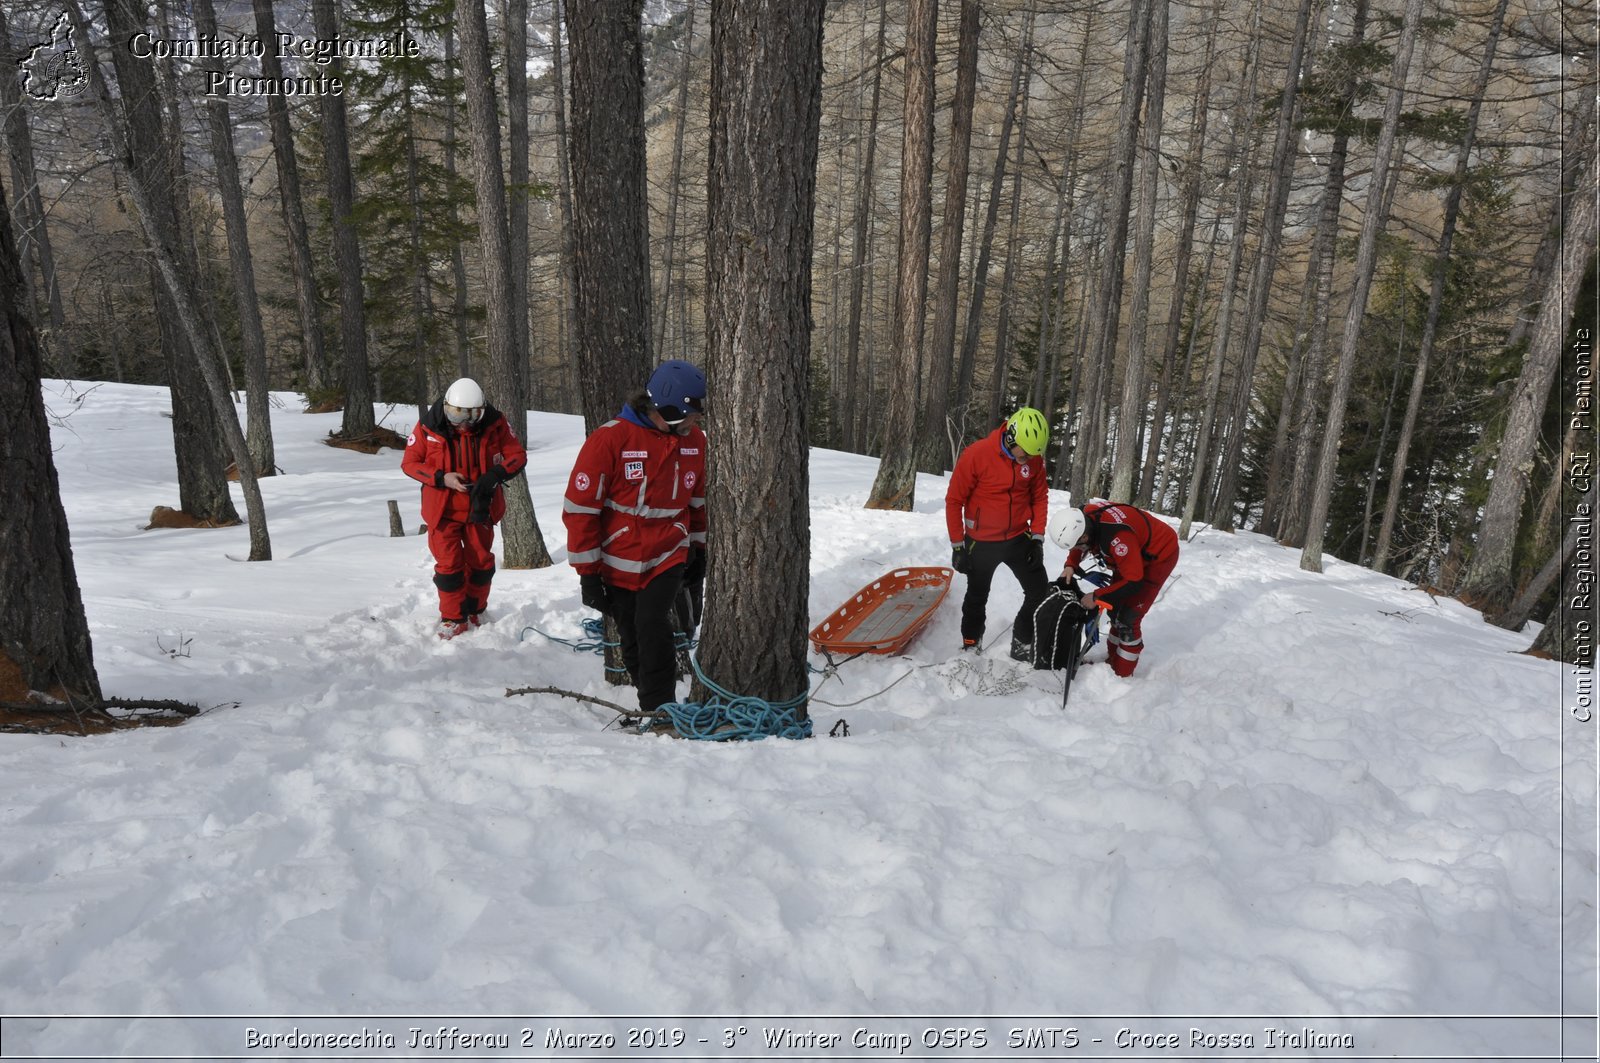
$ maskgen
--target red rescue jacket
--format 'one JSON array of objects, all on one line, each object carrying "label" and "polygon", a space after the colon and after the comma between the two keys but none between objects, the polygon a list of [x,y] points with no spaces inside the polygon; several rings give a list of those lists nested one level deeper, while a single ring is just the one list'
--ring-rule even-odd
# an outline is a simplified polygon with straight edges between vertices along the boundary
[{"label": "red rescue jacket", "polygon": [[[526,451],[499,410],[487,405],[477,424],[455,426],[444,416],[442,399],[426,411],[409,436],[402,460],[402,471],[421,483],[421,515],[430,528],[446,520],[465,522],[470,510],[470,493],[456,491],[444,486],[444,474],[456,472],[471,483],[491,469],[499,468],[506,480],[522,471],[527,461]],[[504,514],[505,505],[503,489],[497,484],[490,505],[490,523],[498,523]]]},{"label": "red rescue jacket", "polygon": [[1075,568],[1086,553],[1092,554],[1111,570],[1114,582],[1096,592],[1097,597],[1104,597],[1131,583],[1147,580],[1153,582],[1163,581],[1175,565],[1179,555],[1179,541],[1175,531],[1149,513],[1131,505],[1094,500],[1083,507],[1087,521],[1088,549],[1076,547],[1069,551],[1065,566],[1069,569]]},{"label": "red rescue jacket", "polygon": [[697,426],[683,436],[657,429],[631,407],[625,407],[616,417],[598,428],[584,441],[570,477],[562,509],[570,562],[580,575],[600,573],[609,585],[635,591],[647,585],[658,572],[686,561],[691,544],[703,547],[707,539],[704,488],[706,437]]},{"label": "red rescue jacket", "polygon": [[1007,452],[1002,442],[1003,426],[961,451],[947,489],[945,504],[948,534],[952,543],[959,543],[968,537],[978,541],[1003,541],[1027,533],[1042,537],[1046,530],[1047,489],[1044,458],[1035,456],[1018,463]]}]

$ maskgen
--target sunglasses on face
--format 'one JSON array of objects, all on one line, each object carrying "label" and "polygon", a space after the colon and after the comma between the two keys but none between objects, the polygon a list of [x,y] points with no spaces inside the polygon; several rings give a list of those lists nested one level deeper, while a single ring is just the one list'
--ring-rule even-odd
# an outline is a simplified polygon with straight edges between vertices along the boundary
[{"label": "sunglasses on face", "polygon": [[656,405],[656,410],[664,422],[670,425],[676,425],[681,423],[691,415],[704,415],[704,401],[697,399],[689,399],[684,407],[673,405]]},{"label": "sunglasses on face", "polygon": [[483,407],[465,408],[446,403],[443,408],[447,419],[453,424],[460,424],[477,421],[483,414]]}]

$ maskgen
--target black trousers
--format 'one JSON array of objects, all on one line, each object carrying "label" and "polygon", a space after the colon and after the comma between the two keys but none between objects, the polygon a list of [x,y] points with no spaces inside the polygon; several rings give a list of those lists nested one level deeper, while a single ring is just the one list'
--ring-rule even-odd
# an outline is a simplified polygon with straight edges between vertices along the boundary
[{"label": "black trousers", "polygon": [[1049,592],[1049,581],[1042,559],[1035,559],[1031,536],[1024,534],[1008,540],[987,542],[978,540],[972,544],[966,576],[967,587],[962,606],[961,632],[963,639],[981,640],[984,633],[987,601],[996,569],[1003,564],[1012,571],[1024,591],[1024,602],[1014,621],[1013,630],[1015,637],[1024,642],[1033,642],[1034,611]]},{"label": "black trousers", "polygon": [[640,709],[648,712],[676,699],[675,621],[674,613],[682,582],[684,566],[680,564],[659,573],[643,588],[635,591],[609,586],[608,591],[619,633],[624,662],[634,680]]}]

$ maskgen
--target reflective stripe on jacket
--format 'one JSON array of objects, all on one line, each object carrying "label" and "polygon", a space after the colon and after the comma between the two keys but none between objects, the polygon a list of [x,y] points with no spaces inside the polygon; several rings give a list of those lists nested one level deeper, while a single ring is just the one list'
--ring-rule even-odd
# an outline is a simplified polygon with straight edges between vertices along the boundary
[{"label": "reflective stripe on jacket", "polygon": [[1132,505],[1096,501],[1084,505],[1089,540],[1087,550],[1076,547],[1069,551],[1065,567],[1069,570],[1076,566],[1086,553],[1092,553],[1113,572],[1113,583],[1095,592],[1102,600],[1131,583],[1138,582],[1158,573],[1163,580],[1176,562],[1179,552],[1179,542],[1176,532],[1164,522]]},{"label": "reflective stripe on jacket", "polygon": [[645,587],[658,571],[686,561],[691,543],[703,546],[706,540],[706,516],[704,507],[705,435],[697,426],[682,436],[656,429],[629,407],[589,435],[581,448],[569,480],[562,508],[570,562],[580,574],[601,573],[609,584],[632,591]]}]

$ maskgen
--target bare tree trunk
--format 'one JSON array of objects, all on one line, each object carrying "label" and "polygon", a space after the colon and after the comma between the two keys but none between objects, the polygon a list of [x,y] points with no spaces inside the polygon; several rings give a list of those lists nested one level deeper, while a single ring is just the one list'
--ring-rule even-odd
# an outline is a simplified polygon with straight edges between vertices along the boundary
[{"label": "bare tree trunk", "polygon": [[871,104],[865,138],[865,157],[858,179],[850,271],[850,304],[846,338],[846,393],[849,405],[845,415],[845,449],[860,453],[866,449],[866,441],[859,422],[868,404],[860,402],[859,363],[864,292],[867,266],[867,250],[873,199],[874,168],[881,95],[882,71],[886,39],[886,16],[887,0],[879,0],[878,25],[872,70]]},{"label": "bare tree trunk", "polygon": [[658,300],[660,311],[656,316],[654,351],[665,351],[665,332],[671,298],[671,291],[678,223],[682,164],[693,58],[694,29],[698,4],[697,0],[688,0],[682,49],[682,62],[677,93],[672,158],[668,179],[667,230],[662,246],[661,294]]},{"label": "bare tree trunk", "polygon": [[1140,226],[1135,239],[1135,282],[1130,317],[1129,342],[1113,460],[1112,484],[1109,498],[1130,501],[1134,494],[1136,458],[1139,452],[1135,428],[1143,423],[1147,406],[1148,381],[1145,365],[1157,197],[1161,166],[1160,152],[1163,118],[1168,39],[1168,0],[1145,0],[1153,7],[1147,23],[1147,81],[1139,213]]},{"label": "bare tree trunk", "polygon": [[75,707],[95,705],[102,696],[74,562],[40,385],[43,365],[28,311],[16,298],[23,290],[22,269],[13,239],[4,192],[0,187],[0,415],[7,429],[0,433],[0,501],[7,518],[0,522],[0,700],[19,703],[42,698]]},{"label": "bare tree trunk", "polygon": [[1018,106],[1016,155],[1013,162],[1006,250],[1002,270],[1000,294],[997,307],[994,353],[992,363],[988,424],[997,424],[1007,415],[1003,408],[1007,404],[1011,345],[1011,312],[1017,280],[1022,189],[1022,170],[1027,139],[1029,102],[1031,96],[1033,21],[1034,9],[1030,5],[1028,26],[1025,31],[1022,49],[1024,68],[1021,96]]},{"label": "bare tree trunk", "polygon": [[1386,571],[1400,495],[1406,471],[1411,441],[1420,407],[1442,308],[1449,258],[1484,96],[1492,70],[1498,40],[1509,0],[1499,0],[1489,26],[1487,40],[1472,94],[1452,182],[1446,198],[1441,235],[1435,255],[1430,298],[1409,395],[1390,471],[1390,480],[1372,563],[1378,571]]},{"label": "bare tree trunk", "polygon": [[[341,436],[352,439],[368,435],[374,430],[373,394],[368,363],[362,258],[354,220],[355,188],[350,164],[344,96],[325,92],[319,98],[332,227],[332,240],[340,300],[341,365],[344,402]],[[339,36],[338,0],[312,0],[313,19],[317,35],[324,40]],[[342,77],[343,61],[335,57],[327,68],[329,77]]]},{"label": "bare tree trunk", "polygon": [[[1106,213],[1110,223],[1106,256],[1093,318],[1091,355],[1088,365],[1089,423],[1084,464],[1086,477],[1082,489],[1097,494],[1102,482],[1101,464],[1107,441],[1108,413],[1101,395],[1108,395],[1118,342],[1122,295],[1126,266],[1126,248],[1140,128],[1140,113],[1147,80],[1150,27],[1154,0],[1129,0],[1129,20],[1126,40],[1116,143],[1112,152],[1113,173],[1108,187]],[[1123,449],[1131,450],[1132,432],[1119,423],[1118,438],[1129,437]]]},{"label": "bare tree trunk", "polygon": [[1279,104],[1268,192],[1246,320],[1246,330],[1232,417],[1233,427],[1222,450],[1221,471],[1218,499],[1212,518],[1215,527],[1224,531],[1234,530],[1233,514],[1256,366],[1266,322],[1295,165],[1298,133],[1294,126],[1299,87],[1305,75],[1305,54],[1317,0],[1301,0],[1283,89]]},{"label": "bare tree trunk", "polygon": [[[428,338],[428,326],[431,315],[430,282],[427,253],[423,245],[423,211],[420,174],[420,159],[417,144],[420,132],[414,97],[414,80],[408,69],[399,74],[402,79],[401,106],[403,111],[405,158],[407,177],[407,231],[409,258],[412,356],[415,379],[414,402],[419,410],[428,405],[434,391],[431,368],[433,354]],[[450,212],[454,212],[454,197],[447,195]],[[459,239],[452,238],[452,245],[459,252]]]},{"label": "bare tree trunk", "polygon": [[[970,402],[978,342],[980,336],[994,234],[998,223],[999,206],[1010,152],[1010,144],[1026,61],[1026,48],[1019,50],[1014,60],[1009,92],[1003,110],[995,161],[991,178],[984,222],[976,263],[972,272],[972,290],[968,302],[963,342],[959,361],[955,404],[963,419],[963,432],[957,446],[964,445],[970,432],[965,423],[965,412]],[[1027,33],[1031,33],[1033,15],[1031,5],[1027,15]],[[982,430],[986,432],[994,425],[989,425]]]},{"label": "bare tree trunk", "polygon": [[579,331],[577,320],[573,193],[570,169],[571,142],[568,131],[563,49],[561,44],[563,31],[563,0],[552,0],[552,71],[556,132],[556,154],[558,166],[558,196],[561,231],[561,312],[568,344],[563,358],[571,385],[568,396],[569,410],[584,410],[579,385],[581,363],[578,355]]},{"label": "bare tree trunk", "polygon": [[1381,475],[1383,456],[1387,453],[1389,436],[1399,389],[1401,370],[1404,363],[1405,324],[1404,291],[1402,287],[1401,321],[1388,398],[1385,404],[1383,420],[1378,444],[1374,451],[1372,464],[1368,474],[1360,541],[1357,557],[1360,564],[1367,564],[1369,544],[1371,537],[1376,485]]},{"label": "bare tree trunk", "polygon": [[[1077,213],[1075,209],[1081,142],[1095,11],[1092,7],[1084,13],[1073,100],[1066,138],[1061,175],[1057,189],[1057,200],[1045,270],[1046,291],[1041,303],[1039,334],[1040,353],[1029,403],[1042,411],[1053,421],[1056,416],[1056,394],[1061,374],[1061,342],[1070,274],[1070,264]],[[1068,434],[1072,413],[1070,408],[1063,412],[1061,434],[1064,438]]]},{"label": "bare tree trunk", "polygon": [[652,364],[649,297],[648,230],[643,123],[643,64],[639,41],[642,0],[594,0],[565,8],[571,48],[572,100],[571,152],[574,189],[578,330],[575,336],[584,385],[583,410],[589,432],[612,417],[629,391],[644,384]]},{"label": "bare tree trunk", "polygon": [[1205,397],[1179,532],[1181,539],[1188,540],[1195,514],[1209,477],[1211,438],[1215,425],[1224,358],[1230,336],[1233,307],[1242,260],[1251,196],[1252,169],[1244,162],[1251,156],[1252,136],[1248,132],[1250,117],[1256,111],[1260,53],[1262,0],[1257,0],[1246,63],[1248,67],[1247,87],[1241,95],[1233,117],[1233,137],[1239,143],[1234,210],[1229,258],[1209,364]]},{"label": "bare tree trunk", "polygon": [[[453,343],[458,377],[468,377],[472,375],[468,326],[468,280],[462,239],[455,237],[451,242]],[[447,93],[444,102],[443,164],[452,183],[457,174],[457,110],[454,94]],[[456,72],[455,35],[453,26],[446,24],[442,30],[446,78],[453,78]],[[452,231],[456,231],[459,223],[455,196],[450,196],[447,205],[447,220]],[[559,64],[555,73],[559,87]],[[557,105],[559,114],[560,100],[558,91]]]},{"label": "bare tree trunk", "polygon": [[931,238],[931,188],[937,0],[908,0],[905,104],[900,211],[899,267],[894,320],[895,346],[883,449],[877,474],[866,504],[867,509],[911,510],[914,503],[919,415],[918,400],[924,327],[928,261]]},{"label": "bare tree trunk", "polygon": [[183,329],[210,398],[218,430],[234,460],[247,509],[251,543],[249,560],[271,560],[271,548],[258,482],[225,380],[220,356],[210,343],[213,330],[204,323],[178,237],[177,211],[171,195],[176,185],[161,145],[162,123],[152,69],[147,62],[134,58],[129,41],[145,30],[143,5],[134,0],[106,0],[105,9],[123,103],[122,120],[118,116],[88,37],[87,22],[75,0],[67,0],[77,53],[88,77],[90,92],[104,114],[115,157],[127,173],[129,189],[162,280]]},{"label": "bare tree trunk", "polygon": [[[1173,265],[1172,297],[1162,347],[1162,372],[1157,388],[1154,411],[1144,451],[1145,457],[1135,501],[1140,507],[1149,507],[1155,495],[1156,476],[1172,389],[1174,385],[1173,368],[1177,358],[1185,307],[1201,193],[1205,176],[1204,161],[1217,33],[1222,0],[1214,0],[1208,26],[1205,56],[1200,71],[1192,112],[1181,218],[1177,235]],[[1176,386],[1187,386],[1187,380],[1180,378]]]},{"label": "bare tree trunk", "polygon": [[981,0],[961,0],[957,50],[957,79],[952,103],[948,171],[943,212],[939,267],[934,296],[934,325],[928,361],[929,384],[918,467],[937,474],[953,466],[954,456],[947,426],[964,229],[974,105],[975,101]]},{"label": "bare tree trunk", "polygon": [[[456,6],[456,26],[460,41],[468,121],[471,131],[479,233],[479,248],[485,280],[490,392],[519,439],[526,439],[525,359],[516,337],[526,334],[526,323],[515,320],[515,304],[498,115],[494,95],[494,83],[483,0],[460,0]],[[526,475],[504,483],[506,509],[502,524],[502,555],[505,567],[515,569],[548,567],[551,563],[532,505]]]},{"label": "bare tree trunk", "polygon": [[525,384],[531,371],[530,356],[529,250],[530,182],[527,60],[528,0],[506,0],[504,20],[509,153],[508,222],[513,356],[517,361],[522,403],[515,413],[515,424],[520,438],[526,438],[528,392]]},{"label": "bare tree trunk", "polygon": [[[267,95],[266,107],[277,174],[281,208],[290,243],[292,269],[305,358],[305,388],[311,392],[321,392],[335,383],[330,377],[320,315],[315,276],[292,132],[284,96]],[[252,0],[258,35],[262,41],[276,41],[276,24],[271,0]],[[275,48],[264,48],[260,62],[263,77],[281,80],[285,76]]]},{"label": "bare tree trunk", "polygon": [[1527,352],[1512,399],[1471,566],[1457,596],[1491,616],[1503,610],[1512,596],[1512,561],[1523,504],[1535,458],[1538,433],[1580,286],[1596,249],[1595,143],[1591,140],[1577,187],[1585,191],[1575,195],[1562,237],[1559,267],[1551,273],[1549,287],[1529,335]]},{"label": "bare tree trunk", "polygon": [[[245,205],[240,180],[228,103],[225,96],[207,96],[211,144],[219,196],[222,203],[237,310],[239,318],[246,381],[247,445],[258,476],[269,476],[275,473],[275,457],[270,421],[269,385],[266,344],[249,241]],[[195,0],[193,9],[199,33],[216,39],[217,25],[212,0]],[[221,65],[216,59],[205,62],[206,69],[221,71]]]},{"label": "bare tree trunk", "polygon": [[756,0],[713,0],[707,294],[710,366],[719,394],[711,409],[708,515],[711,540],[706,619],[699,651],[703,669],[717,682],[736,693],[778,702],[804,698],[808,687],[807,654],[810,542],[807,410],[813,217],[821,99],[823,0],[792,0],[776,5]]},{"label": "bare tree trunk", "polygon": [[65,315],[55,263],[54,253],[35,164],[29,116],[20,89],[19,71],[9,47],[10,35],[4,13],[0,11],[0,84],[0,112],[4,113],[0,128],[16,175],[20,182],[13,190],[13,206],[22,232],[18,232],[19,282],[27,286],[27,255],[23,244],[29,244],[37,255],[50,327],[46,352],[55,371],[68,378],[76,374],[75,350],[66,329]]},{"label": "bare tree trunk", "polygon": [[1380,201],[1384,192],[1405,91],[1405,84],[1422,14],[1422,0],[1407,0],[1403,24],[1390,75],[1390,91],[1374,155],[1373,169],[1368,182],[1368,200],[1356,257],[1354,288],[1345,321],[1336,376],[1330,402],[1300,565],[1304,571],[1322,572],[1322,551],[1345,412],[1355,369],[1356,349],[1375,267],[1378,240],[1388,219]]},{"label": "bare tree trunk", "polygon": [[1594,140],[1597,97],[1592,91],[1577,92],[1578,105],[1573,111],[1563,139],[1561,194],[1551,203],[1550,219],[1532,261],[1527,291],[1531,301],[1520,309],[1505,343],[1507,349],[1515,348],[1525,339],[1541,305],[1538,301],[1548,288],[1550,271],[1556,267],[1567,216],[1586,154],[1582,146]]}]

